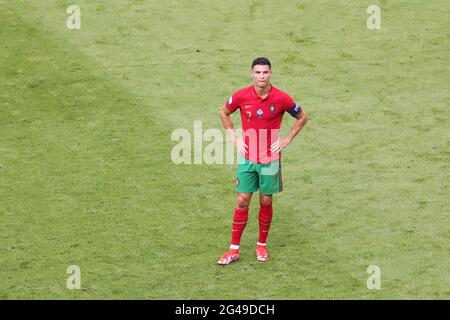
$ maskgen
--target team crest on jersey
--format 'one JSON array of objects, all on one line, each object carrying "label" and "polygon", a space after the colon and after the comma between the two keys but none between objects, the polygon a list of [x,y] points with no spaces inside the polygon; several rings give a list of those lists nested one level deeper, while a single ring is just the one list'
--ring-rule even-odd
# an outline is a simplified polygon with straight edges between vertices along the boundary
[{"label": "team crest on jersey", "polygon": [[271,112],[274,112],[276,108],[276,106],[275,105],[271,105],[269,108]]},{"label": "team crest on jersey", "polygon": [[257,112],[256,111],[258,117],[261,118],[262,117],[264,113],[262,109],[258,109]]}]

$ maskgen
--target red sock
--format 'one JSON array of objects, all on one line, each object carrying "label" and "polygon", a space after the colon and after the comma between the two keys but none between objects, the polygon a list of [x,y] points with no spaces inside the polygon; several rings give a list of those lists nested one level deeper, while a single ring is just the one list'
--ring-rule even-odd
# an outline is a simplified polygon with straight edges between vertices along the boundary
[{"label": "red sock", "polygon": [[259,237],[258,242],[261,243],[265,244],[266,242],[271,223],[272,219],[273,210],[272,206],[272,202],[268,205],[264,205],[260,204],[259,215]]},{"label": "red sock", "polygon": [[233,219],[232,228],[232,237],[231,244],[239,246],[240,244],[240,240],[243,232],[246,226],[248,219],[248,207],[244,208],[236,208],[235,211]]}]

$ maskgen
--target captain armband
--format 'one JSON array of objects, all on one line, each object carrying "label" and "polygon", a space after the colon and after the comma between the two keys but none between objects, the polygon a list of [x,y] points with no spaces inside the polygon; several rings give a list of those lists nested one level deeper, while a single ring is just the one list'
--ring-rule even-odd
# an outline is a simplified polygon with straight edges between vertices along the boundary
[{"label": "captain armband", "polygon": [[288,112],[292,117],[297,118],[298,116],[302,111],[302,110],[301,106],[297,103],[295,103],[288,111]]}]

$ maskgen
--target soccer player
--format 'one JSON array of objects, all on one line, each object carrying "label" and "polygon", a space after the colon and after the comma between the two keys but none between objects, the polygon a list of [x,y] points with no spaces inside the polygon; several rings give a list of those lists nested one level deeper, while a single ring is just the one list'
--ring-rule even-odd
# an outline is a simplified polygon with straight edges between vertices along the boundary
[{"label": "soccer player", "polygon": [[[248,212],[253,193],[259,190],[259,236],[256,246],[256,257],[258,261],[267,261],[269,257],[266,242],[272,219],[272,195],[282,191],[281,168],[281,152],[293,139],[307,122],[307,113],[289,95],[275,87],[270,82],[272,73],[270,60],[261,56],[252,62],[251,73],[254,83],[234,93],[220,110],[220,116],[222,123],[240,154],[240,158],[238,162],[236,182],[237,204],[234,214],[232,225],[231,244],[228,250],[218,261],[218,265],[226,265],[240,259],[239,251],[241,237],[248,220]],[[282,119],[285,112],[297,119],[287,136],[282,139],[279,135]],[[230,115],[238,109],[240,110],[243,134],[240,138],[235,134],[234,127]]]}]

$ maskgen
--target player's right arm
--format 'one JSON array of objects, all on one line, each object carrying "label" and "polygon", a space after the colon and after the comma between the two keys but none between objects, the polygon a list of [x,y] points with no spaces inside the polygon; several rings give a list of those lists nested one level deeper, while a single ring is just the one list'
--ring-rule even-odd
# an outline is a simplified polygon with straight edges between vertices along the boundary
[{"label": "player's right arm", "polygon": [[223,126],[229,135],[234,144],[239,151],[243,155],[247,153],[247,146],[242,139],[242,138],[236,136],[234,129],[234,126],[231,117],[231,115],[237,108],[233,111],[231,111],[227,105],[228,104],[224,104],[221,109],[219,113]]},{"label": "player's right arm", "polygon": [[234,142],[235,135],[234,130],[234,126],[230,115],[234,112],[230,111],[226,105],[223,105],[221,109],[220,110],[220,118],[225,129],[230,135]]}]

